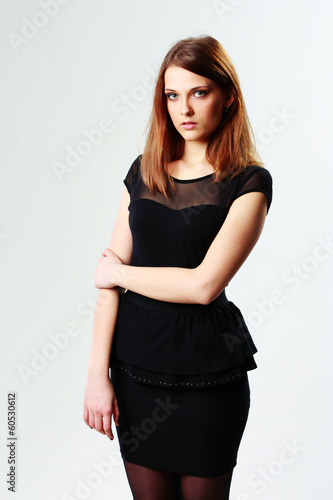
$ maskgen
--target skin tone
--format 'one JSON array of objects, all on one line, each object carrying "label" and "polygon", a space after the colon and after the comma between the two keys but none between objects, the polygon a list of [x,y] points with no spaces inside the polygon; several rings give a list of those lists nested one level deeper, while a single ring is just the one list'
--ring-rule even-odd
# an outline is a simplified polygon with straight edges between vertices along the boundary
[{"label": "skin tone", "polygon": [[[165,92],[168,112],[176,129],[185,141],[183,158],[169,165],[169,170],[183,178],[197,177],[214,172],[213,167],[206,161],[206,149],[209,142],[210,135],[220,124],[223,114],[223,108],[231,106],[233,99],[233,94],[222,90],[211,80],[179,67],[171,66],[165,71]],[[183,123],[188,121],[196,123],[191,129],[186,129]]]},{"label": "skin tone", "polygon": [[[128,206],[131,198],[124,187],[118,215],[109,247],[104,250],[95,270],[95,287],[100,289],[100,305],[95,314],[92,345],[84,403],[84,419],[87,425],[112,438],[111,415],[117,424],[121,418],[112,384],[108,376],[108,362],[120,293],[127,289],[155,299],[173,302],[208,304],[221,293],[249,255],[258,240],[263,228],[267,210],[267,199],[264,193],[252,192],[241,196],[232,203],[225,221],[208,250],[204,259],[198,267],[193,269],[165,267],[138,267],[130,265],[132,246],[131,234],[128,224]],[[207,162],[205,155],[210,136],[222,119],[223,107],[229,107],[233,100],[233,95],[220,89],[210,80],[181,68],[172,66],[167,69],[165,75],[165,90],[168,111],[175,127],[185,140],[184,154],[182,158],[168,165],[170,174],[179,179],[191,179],[209,174],[214,171],[213,166]],[[181,125],[189,121],[195,123],[194,127]]]}]

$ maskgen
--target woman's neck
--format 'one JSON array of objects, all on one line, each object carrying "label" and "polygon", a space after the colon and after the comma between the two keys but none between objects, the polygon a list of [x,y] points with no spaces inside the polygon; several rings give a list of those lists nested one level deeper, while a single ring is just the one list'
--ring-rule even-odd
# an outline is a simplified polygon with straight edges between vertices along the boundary
[{"label": "woman's neck", "polygon": [[200,177],[214,172],[214,167],[206,160],[206,151],[207,145],[206,143],[202,143],[186,141],[183,157],[169,164],[169,173],[174,177],[180,179],[188,179]]},{"label": "woman's neck", "polygon": [[182,159],[189,167],[198,165],[199,164],[207,164],[206,156],[207,142],[189,141],[185,141],[184,151]]}]

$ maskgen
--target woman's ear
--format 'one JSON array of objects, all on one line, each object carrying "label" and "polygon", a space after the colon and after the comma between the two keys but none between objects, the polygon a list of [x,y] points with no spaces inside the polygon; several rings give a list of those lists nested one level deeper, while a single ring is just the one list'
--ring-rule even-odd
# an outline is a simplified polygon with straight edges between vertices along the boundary
[{"label": "woman's ear", "polygon": [[224,107],[228,108],[230,107],[234,100],[234,94],[232,90],[227,89],[225,92],[225,96]]}]

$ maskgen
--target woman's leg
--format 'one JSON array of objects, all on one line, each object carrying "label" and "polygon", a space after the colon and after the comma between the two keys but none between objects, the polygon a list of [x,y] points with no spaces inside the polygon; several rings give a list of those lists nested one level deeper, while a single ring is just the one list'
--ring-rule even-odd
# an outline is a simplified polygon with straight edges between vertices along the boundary
[{"label": "woman's leg", "polygon": [[125,469],[134,500],[181,500],[179,480],[179,475],[174,473],[145,467],[128,462],[124,460]]},{"label": "woman's leg", "polygon": [[233,470],[223,475],[209,478],[175,474],[175,473],[148,468],[124,461],[125,469],[134,500],[228,500]]},{"label": "woman's leg", "polygon": [[214,477],[199,477],[184,475],[180,476],[180,481],[182,497],[182,500],[228,500],[233,469],[231,471],[223,475]]}]

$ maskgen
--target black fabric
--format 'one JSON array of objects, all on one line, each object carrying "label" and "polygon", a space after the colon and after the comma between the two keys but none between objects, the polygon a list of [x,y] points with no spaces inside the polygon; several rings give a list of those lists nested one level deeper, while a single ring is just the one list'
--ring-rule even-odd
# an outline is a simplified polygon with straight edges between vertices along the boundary
[{"label": "black fabric", "polygon": [[[172,310],[165,310],[164,303],[132,292],[121,295],[109,366],[120,368],[134,379],[149,384],[174,386],[203,386],[221,384],[239,377],[242,372],[256,367],[253,355],[257,350],[240,310],[233,302],[227,299],[223,290],[224,300],[210,305],[191,304],[191,310],[184,310],[185,304],[172,304]],[[267,214],[272,200],[272,177],[266,169],[258,166],[249,166],[240,174],[232,179],[227,178],[223,182],[213,183],[214,173],[197,179],[185,180],[174,179],[177,192],[168,199],[159,193],[151,194],[143,182],[140,173],[141,155],[132,164],[124,180],[130,195],[129,220],[133,241],[132,265],[152,267],[178,267],[193,268],[199,265],[223,223],[233,201],[243,194],[253,191],[264,192],[268,199]]]},{"label": "black fabric", "polygon": [[121,360],[114,360],[111,366],[122,371],[135,381],[151,385],[163,387],[184,388],[204,388],[222,384],[239,379],[244,372],[257,368],[257,366],[252,355],[236,366],[231,368],[205,374],[183,375],[178,375],[150,370],[141,368],[137,366]]},{"label": "black fabric", "polygon": [[238,451],[248,417],[250,405],[250,391],[247,373],[243,374],[239,380],[203,390],[193,389],[181,389],[153,387],[133,381],[117,369],[111,369],[111,377],[119,408],[119,424],[116,428],[122,459],[128,462],[151,468],[187,475],[201,477],[213,477],[226,474],[236,466]]},{"label": "black fabric", "polygon": [[129,217],[129,222],[133,237],[133,251],[131,265],[136,266],[184,267],[191,268],[197,267],[202,261],[209,247],[222,225],[233,201],[242,195],[254,191],[260,191],[266,194],[268,201],[267,214],[270,208],[272,197],[272,179],[268,170],[258,166],[250,166],[241,174],[230,181],[227,179],[219,183],[212,183],[214,174],[210,174],[200,178],[191,180],[175,180],[177,193],[168,199],[158,192],[153,195],[142,181],[140,173],[140,155],[132,165],[124,180],[126,186],[130,194]]},{"label": "black fabric", "polygon": [[[251,356],[257,351],[240,310],[229,300],[224,306],[213,307],[196,304],[190,304],[193,308],[191,312],[183,312],[182,306],[187,305],[172,303],[175,308],[179,307],[179,312],[168,312],[138,305],[126,293],[121,296],[118,316],[112,348],[112,357],[151,371],[166,373],[174,375],[186,375],[197,376],[195,381],[200,382],[200,375],[209,374],[215,374],[220,371],[235,367]],[[142,381],[155,383],[156,378],[146,377]],[[216,374],[216,383],[222,382]]]}]

